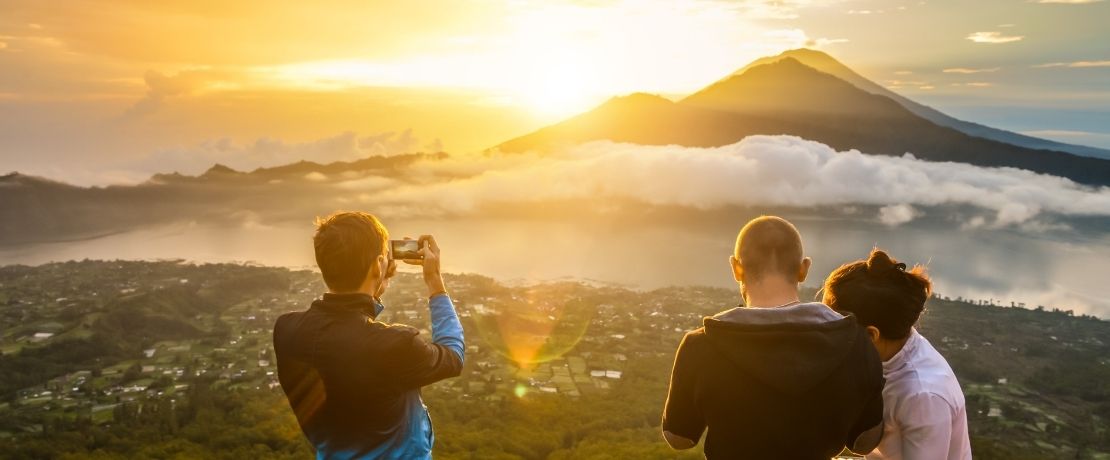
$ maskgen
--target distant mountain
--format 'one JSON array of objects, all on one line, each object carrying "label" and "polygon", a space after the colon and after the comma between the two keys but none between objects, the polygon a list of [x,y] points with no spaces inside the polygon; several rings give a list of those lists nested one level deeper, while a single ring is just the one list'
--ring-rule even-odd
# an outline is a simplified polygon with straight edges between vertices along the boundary
[{"label": "distant mountain", "polygon": [[1110,160],[1079,156],[1068,153],[1033,149],[969,135],[953,128],[939,125],[914,113],[892,98],[866,91],[842,79],[809,66],[792,57],[784,57],[772,62],[755,66],[717,82],[678,102],[641,93],[612,99],[591,111],[499,145],[501,151],[547,150],[560,145],[603,139],[652,145],[717,146],[731,144],[753,134],[793,135],[824,143],[839,150],[857,149],[865,153],[900,156],[908,152],[924,160],[959,162],[991,167],[1007,166],[1066,177],[1083,184],[1110,185]]},{"label": "distant mountain", "polygon": [[1110,150],[1086,146],[1063,143],[1020,134],[954,118],[928,106],[915,102],[888,89],[862,76],[824,52],[804,48],[786,51],[776,56],[760,58],[730,75],[739,75],[751,68],[775,62],[787,58],[793,58],[804,64],[848,82],[862,90],[891,98],[913,113],[939,125],[952,128],[969,135],[1034,149],[1051,150],[1105,159],[1110,159]]},{"label": "distant mountain", "polygon": [[238,171],[222,164],[215,164],[199,176],[188,176],[177,173],[155,174],[148,180],[147,184],[220,182],[229,181],[246,183],[291,180],[304,180],[306,175],[317,173],[315,177],[324,179],[332,175],[356,173],[366,171],[391,171],[408,165],[420,159],[444,159],[448,154],[441,152],[437,153],[417,153],[389,156],[373,156],[351,161],[340,161],[324,164],[303,160],[293,163],[271,167],[261,167],[249,172]]},{"label": "distant mountain", "polygon": [[190,176],[177,173],[154,175],[145,183],[129,186],[81,187],[18,173],[0,175],[0,246],[88,238],[139,228],[145,225],[179,221],[227,221],[248,223],[259,216],[275,219],[303,219],[305,215],[324,215],[345,204],[336,200],[343,197],[331,185],[336,182],[367,177],[388,178],[395,175],[395,171],[422,159],[443,159],[447,154],[400,154],[391,157],[375,156],[353,161],[322,164],[306,161],[243,173],[218,163],[200,176]]}]

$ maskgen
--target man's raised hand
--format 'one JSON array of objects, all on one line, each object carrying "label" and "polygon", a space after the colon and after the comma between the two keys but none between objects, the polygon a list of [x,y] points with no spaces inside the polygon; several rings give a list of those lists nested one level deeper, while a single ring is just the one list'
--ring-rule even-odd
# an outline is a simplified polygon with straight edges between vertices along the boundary
[{"label": "man's raised hand", "polygon": [[429,297],[441,293],[446,293],[446,289],[441,274],[441,264],[440,249],[433,235],[421,235],[418,240],[420,249],[423,259],[405,259],[404,262],[411,265],[422,265],[424,280],[429,292]]}]

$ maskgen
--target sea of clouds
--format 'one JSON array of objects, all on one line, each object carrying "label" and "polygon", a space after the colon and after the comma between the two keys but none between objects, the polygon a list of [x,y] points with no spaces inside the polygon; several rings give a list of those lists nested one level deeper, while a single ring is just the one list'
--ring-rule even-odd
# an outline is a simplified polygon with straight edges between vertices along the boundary
[{"label": "sea of clouds", "polygon": [[344,190],[360,192],[365,202],[409,208],[433,206],[444,212],[464,214],[491,203],[517,203],[585,199],[626,199],[653,205],[669,205],[706,209],[740,205],[801,207],[867,205],[879,206],[878,220],[889,225],[900,225],[921,216],[923,207],[946,205],[969,205],[989,211],[991,218],[976,217],[962,225],[997,227],[1038,224],[1038,217],[1046,214],[1110,216],[1110,187],[1088,187],[1063,178],[1011,168],[988,168],[959,163],[927,162],[908,154],[900,157],[866,155],[854,150],[839,152],[823,144],[791,136],[759,136],[721,147],[648,146],[600,140],[546,153],[464,155],[414,164],[403,180],[359,179],[338,183]]}]

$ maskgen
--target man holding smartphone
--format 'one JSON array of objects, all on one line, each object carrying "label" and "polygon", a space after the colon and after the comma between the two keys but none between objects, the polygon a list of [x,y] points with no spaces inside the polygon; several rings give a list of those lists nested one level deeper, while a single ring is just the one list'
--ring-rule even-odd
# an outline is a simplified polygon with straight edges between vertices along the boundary
[{"label": "man holding smartphone", "polygon": [[405,263],[421,265],[429,299],[432,339],[426,342],[414,327],[378,322],[377,317],[384,308],[379,299],[397,268],[391,254],[387,230],[375,216],[361,212],[339,212],[318,221],[314,239],[315,257],[328,290],[305,311],[286,313],[275,322],[274,341],[279,381],[305,435],[315,448],[318,459],[395,459],[430,458],[434,437],[430,419],[420,395],[421,387],[461,374],[464,360],[464,343],[462,327],[440,274],[440,250],[433,236],[424,234],[416,242],[419,256],[410,253]]}]

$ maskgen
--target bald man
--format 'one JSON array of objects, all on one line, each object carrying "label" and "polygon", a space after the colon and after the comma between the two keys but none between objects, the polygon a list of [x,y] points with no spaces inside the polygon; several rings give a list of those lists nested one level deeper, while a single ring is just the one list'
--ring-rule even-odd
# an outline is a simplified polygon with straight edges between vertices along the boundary
[{"label": "bald man", "polygon": [[685,334],[677,350],[662,420],[663,437],[673,449],[692,449],[706,431],[704,450],[706,458],[749,458],[757,456],[798,459],[828,459],[846,448],[863,455],[876,447],[882,434],[882,364],[867,335],[852,316],[844,316],[820,303],[800,303],[797,287],[806,279],[812,261],[804,255],[801,237],[794,225],[779,217],[762,216],[747,223],[739,233],[730,263],[735,280],[739,283],[743,305],[703,319],[703,327]]}]

